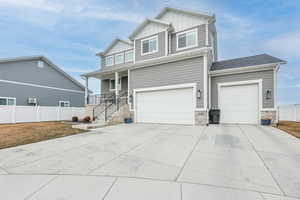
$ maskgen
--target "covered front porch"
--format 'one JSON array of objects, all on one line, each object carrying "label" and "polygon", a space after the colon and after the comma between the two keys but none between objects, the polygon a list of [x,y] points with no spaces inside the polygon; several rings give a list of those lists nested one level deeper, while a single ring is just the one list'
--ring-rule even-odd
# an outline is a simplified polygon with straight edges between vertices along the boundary
[{"label": "covered front porch", "polygon": [[[128,70],[123,70],[125,71],[119,71],[107,73],[97,73],[89,75],[85,75],[84,77],[85,81],[85,104],[88,105],[97,105],[102,103],[106,101],[113,101],[121,97],[126,97],[127,99],[128,91]],[[100,80],[100,89],[99,94],[91,94],[87,91],[89,91],[89,78],[95,78]]]}]

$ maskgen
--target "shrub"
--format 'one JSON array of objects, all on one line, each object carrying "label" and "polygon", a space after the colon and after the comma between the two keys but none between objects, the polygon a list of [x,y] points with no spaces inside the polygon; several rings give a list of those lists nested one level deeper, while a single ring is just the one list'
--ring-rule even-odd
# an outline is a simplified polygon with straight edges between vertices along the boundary
[{"label": "shrub", "polygon": [[72,119],[73,122],[78,122],[78,117],[77,116],[73,116]]},{"label": "shrub", "polygon": [[83,121],[87,123],[91,121],[91,118],[89,116],[85,116],[87,117],[84,117]]}]

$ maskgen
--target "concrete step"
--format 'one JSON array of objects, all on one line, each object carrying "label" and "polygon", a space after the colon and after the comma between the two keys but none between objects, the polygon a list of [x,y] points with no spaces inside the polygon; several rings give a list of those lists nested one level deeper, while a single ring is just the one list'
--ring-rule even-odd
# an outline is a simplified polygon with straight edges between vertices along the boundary
[{"label": "concrete step", "polygon": [[85,130],[100,128],[105,126],[105,123],[93,123],[91,124],[80,124],[72,125],[72,128],[75,128]]}]

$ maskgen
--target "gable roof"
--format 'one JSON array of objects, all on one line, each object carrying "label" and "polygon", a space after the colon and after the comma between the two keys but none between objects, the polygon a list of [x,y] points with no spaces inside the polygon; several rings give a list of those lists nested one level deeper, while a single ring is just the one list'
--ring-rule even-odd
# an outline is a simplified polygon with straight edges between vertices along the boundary
[{"label": "gable roof", "polygon": [[8,58],[0,59],[0,63],[14,62],[23,61],[41,60],[48,64],[51,67],[63,75],[68,79],[78,86],[84,90],[86,88],[80,82],[76,80],[68,74],[61,69],[48,59],[44,56],[40,55],[36,56],[32,56],[22,57]]},{"label": "gable roof", "polygon": [[129,41],[126,41],[122,39],[118,38],[117,37],[114,41],[113,39],[113,43],[112,41],[111,44],[102,52],[97,53],[96,55],[99,56],[105,55],[107,53],[119,42],[132,46],[134,45]]},{"label": "gable roof", "polygon": [[248,67],[261,65],[272,64],[286,64],[286,61],[280,59],[267,54],[261,54],[259,55],[251,56],[238,58],[234,59],[226,60],[215,62],[213,63],[211,67],[211,71],[221,70],[239,68],[244,67]]},{"label": "gable roof", "polygon": [[164,26],[168,28],[172,28],[172,27],[171,23],[156,19],[152,19],[149,18],[145,19],[143,23],[139,25],[129,37],[130,40],[134,40],[134,38],[144,27],[150,23],[154,23]]},{"label": "gable roof", "polygon": [[184,13],[190,15],[196,16],[204,18],[209,18],[214,19],[215,17],[215,15],[210,13],[205,12],[193,11],[191,10],[171,7],[165,7],[155,18],[155,19],[159,19],[165,14],[170,11],[176,11],[174,12]]}]

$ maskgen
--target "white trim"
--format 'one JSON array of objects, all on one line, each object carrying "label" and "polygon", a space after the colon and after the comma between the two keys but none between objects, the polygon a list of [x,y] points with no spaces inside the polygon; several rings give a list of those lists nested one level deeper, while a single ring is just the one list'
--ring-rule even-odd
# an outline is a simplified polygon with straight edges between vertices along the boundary
[{"label": "white trim", "polygon": [[206,42],[205,40],[206,46],[209,46],[209,40],[208,36],[209,38],[208,27],[208,21],[205,25],[206,29]]},{"label": "white trim", "polygon": [[[0,105],[1,106],[15,106],[16,104],[16,98],[14,97],[4,97],[0,96],[0,99],[6,99],[7,101],[7,105]],[[8,105],[8,100],[11,99],[9,100],[13,99],[14,100],[14,104],[12,105]]]},{"label": "white trim", "polygon": [[[199,46],[198,45],[198,28],[194,28],[194,29],[189,30],[176,33],[176,51],[179,51],[192,48],[195,47]],[[178,47],[179,43],[178,44],[179,35],[186,34],[191,33],[189,32],[194,32],[196,33],[195,37],[196,35],[196,41],[194,45],[183,47],[180,48]]]},{"label": "white trim", "polygon": [[[141,56],[152,54],[158,52],[158,35],[155,35],[155,36],[144,38],[146,39],[142,39],[140,43],[141,43]],[[143,53],[143,42],[147,40],[152,40],[155,39],[156,41],[156,49],[155,51]]]},{"label": "white trim", "polygon": [[195,111],[208,111],[208,109],[202,108],[196,108]]},{"label": "white trim", "polygon": [[[59,105],[57,106],[62,107],[71,107],[70,101],[59,101]],[[61,106],[61,103],[68,103],[69,106]]]},{"label": "white trim", "polygon": [[[124,52],[120,53],[114,55],[115,64],[114,62],[115,65],[119,64],[123,64],[125,61],[125,56]],[[121,62],[117,63],[116,60],[117,60],[116,57],[118,56],[123,56],[123,58]]]},{"label": "white trim", "polygon": [[[194,112],[198,109],[196,108],[197,104],[197,83],[189,83],[185,84],[181,84],[164,86],[156,87],[152,87],[135,89],[134,88],[133,92],[134,112],[134,122],[137,122],[137,112],[136,105],[137,107],[136,100],[136,93],[141,92],[153,91],[166,90],[176,89],[187,88],[193,88],[193,102]],[[195,113],[193,113],[193,123],[195,126]]]},{"label": "white trim", "polygon": [[250,72],[262,71],[269,70],[273,70],[279,63],[269,63],[271,64],[267,64],[251,66],[235,68],[220,70],[210,71],[209,75],[212,76],[219,76],[231,74],[245,73]]},{"label": "white trim", "polygon": [[136,40],[133,41],[134,49],[133,47],[134,55],[133,64],[137,63],[136,62]]},{"label": "white trim", "polygon": [[232,86],[245,85],[258,84],[259,93],[258,95],[259,101],[258,116],[257,123],[259,124],[261,117],[261,111],[263,110],[262,106],[263,104],[262,97],[263,99],[262,86],[262,79],[258,79],[256,80],[240,81],[236,82],[232,82],[218,83],[218,108],[221,109],[220,106],[221,87]]},{"label": "white trim", "polygon": [[262,108],[261,111],[277,111],[279,109],[273,108]]},{"label": "white trim", "polygon": [[165,32],[165,56],[168,56],[169,52],[169,47],[168,49],[169,44],[168,46],[169,40],[168,42],[169,38],[168,40],[169,36],[168,31],[167,29]]},{"label": "white trim", "polygon": [[208,90],[207,83],[208,73],[208,69],[207,64],[208,66],[207,54],[203,56],[204,66],[204,73],[203,71],[204,79],[203,77],[204,83],[203,99],[204,104],[204,108],[207,109],[207,98]]},{"label": "white trim", "polygon": [[209,83],[208,90],[209,95],[208,96],[208,109],[211,109],[211,76],[207,77],[209,78],[209,82],[207,83]]},{"label": "white trim", "polygon": [[[112,66],[114,65],[114,55],[110,55],[112,56],[105,56],[105,66]],[[109,64],[107,64],[107,60],[109,59],[112,58],[112,64],[107,65]]]},{"label": "white trim", "polygon": [[44,88],[48,89],[52,89],[66,91],[80,93],[85,93],[84,91],[80,91],[69,89],[60,88],[47,86],[40,85],[27,83],[19,82],[15,81],[3,80],[0,79],[0,82],[4,82],[14,84],[29,86],[34,87]]}]

